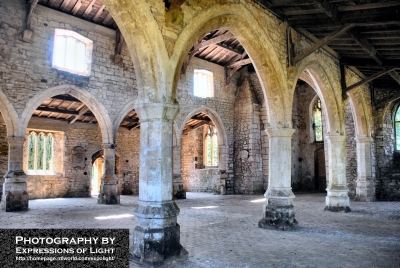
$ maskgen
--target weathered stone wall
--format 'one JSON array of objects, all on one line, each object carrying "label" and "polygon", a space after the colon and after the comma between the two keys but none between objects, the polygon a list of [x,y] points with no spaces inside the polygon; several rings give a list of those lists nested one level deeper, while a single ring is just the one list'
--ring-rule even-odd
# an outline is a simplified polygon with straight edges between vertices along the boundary
[{"label": "weathered stone wall", "polygon": [[116,141],[117,146],[116,148],[116,152],[119,156],[119,164],[118,171],[117,175],[121,184],[121,194],[139,194],[139,168],[140,140],[140,129],[136,128],[136,129],[129,130],[125,128],[119,128]]},{"label": "weathered stone wall", "polygon": [[[8,149],[7,134],[6,127],[5,123],[1,114],[0,115],[0,185],[1,187],[4,182],[4,180],[3,176],[7,173],[8,167]],[[2,194],[2,186],[0,189],[0,198]]]},{"label": "weathered stone wall", "polygon": [[[0,58],[0,88],[20,115],[25,107],[26,102],[39,93],[48,88],[64,84],[74,85],[83,90],[87,91],[97,98],[105,107],[112,120],[116,118],[121,108],[129,101],[135,98],[137,94],[135,75],[132,62],[126,49],[122,49],[123,63],[114,64],[112,58],[115,46],[115,31],[76,18],[39,5],[37,5],[33,13],[31,27],[33,35],[30,43],[26,43],[21,40],[21,36],[26,18],[26,1],[21,0],[11,1],[0,0]],[[52,62],[54,31],[57,27],[75,31],[93,41],[92,70],[90,77],[82,77],[53,69]]]},{"label": "weathered stone wall", "polygon": [[261,124],[260,119],[260,105],[256,93],[252,88],[250,80],[248,76],[243,76],[241,80],[241,84],[238,88],[236,95],[235,106],[234,111],[235,115],[234,130],[234,136],[235,140],[234,145],[234,163],[235,193],[244,194],[262,193],[264,190],[263,171],[262,150],[261,135],[260,130]]},{"label": "weathered stone wall", "polygon": [[[179,113],[175,119],[175,122],[178,129],[183,129],[184,120],[188,114],[195,110],[204,111],[208,108],[214,111],[221,118],[221,122],[225,130],[227,137],[228,152],[227,169],[228,178],[226,182],[226,190],[228,194],[234,194],[234,180],[233,169],[234,165],[233,160],[233,146],[234,138],[233,125],[235,118],[233,111],[234,109],[235,94],[237,87],[237,80],[239,76],[239,73],[234,74],[229,85],[225,87],[225,72],[223,67],[197,58],[193,58],[190,63],[186,71],[186,74],[179,80],[177,90],[177,97],[180,107]],[[214,82],[214,98],[200,98],[193,95],[193,77],[194,69],[204,69],[213,72]],[[182,164],[182,178],[185,180],[183,169],[184,163],[186,160],[183,152],[181,158]],[[182,137],[182,143],[185,140]],[[184,151],[183,145],[182,145],[182,151]]]},{"label": "weathered stone wall", "polygon": [[353,199],[356,195],[357,167],[357,155],[356,144],[355,135],[356,137],[354,120],[349,100],[346,104],[345,123],[346,143],[345,147],[346,149],[346,176],[347,186],[349,190],[349,197]]}]

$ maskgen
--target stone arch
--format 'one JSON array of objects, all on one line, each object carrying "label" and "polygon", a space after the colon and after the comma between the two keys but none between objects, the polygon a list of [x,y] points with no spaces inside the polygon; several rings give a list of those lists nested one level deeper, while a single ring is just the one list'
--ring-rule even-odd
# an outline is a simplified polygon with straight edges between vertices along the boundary
[{"label": "stone arch", "polygon": [[338,78],[326,72],[330,67],[326,66],[325,59],[319,59],[318,56],[312,55],[302,61],[297,68],[296,75],[289,81],[292,82],[291,95],[292,101],[297,79],[300,79],[308,83],[316,92],[326,110],[327,128],[327,135],[344,135],[344,126],[343,124],[344,112],[342,108],[341,90],[335,90],[335,88],[341,88],[340,85],[335,85],[335,82],[339,84]]},{"label": "stone arch", "polygon": [[136,100],[131,100],[133,101],[129,101],[119,112],[114,122],[113,129],[114,136],[116,137],[120,125],[126,115],[133,109],[134,109],[136,102]]},{"label": "stone arch", "polygon": [[221,28],[229,30],[236,37],[246,50],[256,70],[262,86],[266,103],[267,111],[263,111],[267,116],[270,127],[291,127],[291,119],[287,117],[287,112],[292,105],[286,102],[287,86],[285,72],[270,38],[264,28],[260,27],[258,19],[254,16],[253,12],[249,10],[252,6],[246,7],[241,4],[230,4],[228,5],[216,5],[202,11],[190,20],[177,41],[175,45],[175,49],[171,59],[174,63],[174,81],[172,81],[173,89],[173,97],[175,94],[176,86],[180,76],[181,67],[189,50],[198,39],[206,33]]},{"label": "stone arch", "polygon": [[[164,63],[168,62],[168,55],[162,34],[147,2],[147,1],[136,0],[124,1],[103,0],[103,2],[111,14],[117,24],[119,29],[123,35],[133,62],[138,88],[143,89],[138,91],[138,98],[145,102],[171,102],[171,98],[168,92],[165,71],[169,67]],[[159,1],[158,5],[153,6],[152,10],[158,10],[159,14],[165,12],[165,7],[163,2]]]},{"label": "stone arch", "polygon": [[216,111],[204,105],[200,107],[193,110],[187,115],[183,121],[182,125],[177,129],[176,135],[176,139],[179,143],[182,137],[182,133],[185,125],[191,117],[200,112],[204,113],[213,121],[217,128],[219,135],[220,139],[218,139],[218,143],[220,148],[219,152],[219,156],[220,170],[226,170],[227,166],[228,156],[228,151],[227,134],[220,117]]},{"label": "stone arch", "polygon": [[115,139],[113,132],[112,124],[109,116],[104,106],[92,95],[88,92],[77,87],[72,85],[62,85],[47,89],[40,93],[36,95],[28,101],[22,115],[21,121],[18,127],[18,131],[20,135],[24,135],[25,130],[32,115],[36,108],[47,99],[53,96],[63,94],[69,94],[74,97],[82,101],[93,113],[97,119],[102,135],[102,143],[113,143]]},{"label": "stone arch", "polygon": [[[7,135],[9,137],[18,136],[18,118],[19,120],[17,113],[5,94],[0,90],[0,112],[6,125]],[[19,135],[20,137],[25,136],[23,135]]]}]

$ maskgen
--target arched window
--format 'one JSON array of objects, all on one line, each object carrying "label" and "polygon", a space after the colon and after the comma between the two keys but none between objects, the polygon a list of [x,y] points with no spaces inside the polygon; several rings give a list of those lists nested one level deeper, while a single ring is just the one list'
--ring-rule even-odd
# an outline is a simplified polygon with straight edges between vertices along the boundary
[{"label": "arched window", "polygon": [[213,97],[214,95],[214,90],[213,73],[209,71],[200,69],[195,69],[194,72],[194,92],[193,90],[194,96],[196,96],[202,98]]},{"label": "arched window", "polygon": [[394,124],[395,132],[396,146],[396,150],[400,150],[400,106],[399,106],[395,115],[395,126]]},{"label": "arched window", "polygon": [[205,165],[208,166],[218,166],[218,141],[217,130],[214,126],[209,126],[205,139],[205,151],[206,155],[205,160]]},{"label": "arched window", "polygon": [[319,100],[318,98],[314,105],[312,114],[313,122],[312,127],[313,125],[314,135],[314,141],[319,142],[323,141],[323,136],[322,117],[322,111],[320,98]]},{"label": "arched window", "polygon": [[89,76],[91,71],[91,62],[92,56],[93,42],[89,39],[75,32],[69,30],[61,29],[55,29],[52,66],[57,69],[84,76]]},{"label": "arched window", "polygon": [[43,171],[43,170],[47,171],[52,170],[53,156],[53,143],[54,139],[51,133],[48,134],[31,132],[28,139],[28,170],[34,170]]}]

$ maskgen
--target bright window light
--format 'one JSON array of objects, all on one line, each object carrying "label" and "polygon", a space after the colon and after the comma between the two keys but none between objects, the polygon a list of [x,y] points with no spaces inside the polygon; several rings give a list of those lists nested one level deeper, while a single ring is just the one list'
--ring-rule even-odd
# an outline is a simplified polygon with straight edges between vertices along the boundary
[{"label": "bright window light", "polygon": [[194,96],[200,97],[201,98],[214,97],[214,90],[213,73],[209,71],[200,69],[195,69],[194,72]]},{"label": "bright window light", "polygon": [[69,30],[61,29],[56,29],[55,32],[54,42],[53,55],[52,67],[60,70],[84,76],[89,76],[91,71],[91,66],[93,43],[91,40],[75,32]]},{"label": "bright window light", "polygon": [[95,219],[100,220],[118,219],[125,218],[130,218],[135,216],[131,214],[122,214],[120,215],[114,215],[104,216],[94,217]]}]

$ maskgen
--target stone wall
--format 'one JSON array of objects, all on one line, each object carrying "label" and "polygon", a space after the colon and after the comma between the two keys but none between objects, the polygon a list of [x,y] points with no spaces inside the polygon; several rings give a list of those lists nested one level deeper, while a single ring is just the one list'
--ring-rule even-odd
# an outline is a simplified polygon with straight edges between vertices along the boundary
[{"label": "stone wall", "polygon": [[[29,43],[23,42],[21,38],[26,18],[26,1],[22,0],[10,1],[0,0],[0,88],[21,116],[27,102],[34,96],[48,88],[66,84],[75,86],[96,96],[97,100],[103,104],[112,120],[116,118],[121,108],[129,101],[135,98],[137,94],[135,75],[131,59],[125,45],[122,53],[123,63],[113,64],[113,58],[115,46],[115,31],[50,9],[39,5],[34,9],[31,26],[33,35]],[[92,70],[90,77],[84,77],[57,70],[52,68],[52,61],[54,32],[56,28],[72,30],[93,41]]]},{"label": "stone wall", "polygon": [[[8,149],[7,134],[6,127],[5,123],[1,114],[0,115],[0,185],[1,187],[4,182],[4,180],[3,176],[7,173],[8,167]],[[2,191],[2,186],[0,189],[0,197],[1,199]]]},{"label": "stone wall", "polygon": [[357,167],[357,155],[355,135],[356,135],[355,131],[355,127],[354,120],[352,112],[352,108],[349,101],[346,102],[345,125],[345,133],[347,138],[345,147],[346,149],[346,176],[347,186],[349,190],[349,197],[353,199],[356,195]]},{"label": "stone wall", "polygon": [[261,127],[260,116],[260,105],[256,93],[251,86],[251,82],[248,76],[243,76],[241,80],[241,84],[238,88],[236,95],[235,105],[234,114],[235,112],[234,133],[235,140],[234,143],[234,164],[235,193],[244,194],[250,194],[261,193],[264,191],[263,170],[262,147],[260,127]]}]

